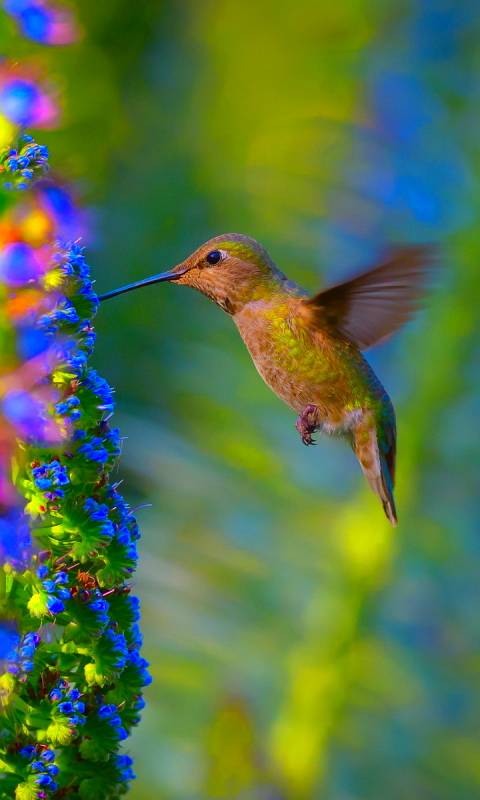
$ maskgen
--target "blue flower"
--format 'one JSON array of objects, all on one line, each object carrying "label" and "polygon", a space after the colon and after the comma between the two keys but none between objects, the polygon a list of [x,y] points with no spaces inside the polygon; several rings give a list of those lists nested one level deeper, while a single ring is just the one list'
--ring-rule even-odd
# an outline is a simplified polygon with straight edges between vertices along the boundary
[{"label": "blue flower", "polygon": [[31,758],[34,753],[35,753],[36,749],[35,747],[31,746],[27,746],[23,748],[19,751],[20,755],[27,758]]},{"label": "blue flower", "polygon": [[98,710],[98,712],[97,712],[100,717],[105,719],[109,718],[112,714],[116,712],[116,706],[112,705],[102,705]]},{"label": "blue flower", "polygon": [[55,487],[60,486],[64,486],[70,482],[66,466],[62,465],[56,460],[49,463],[44,463],[40,466],[36,467],[32,469],[32,475],[34,479],[34,483],[36,487],[42,490],[53,488],[52,493],[53,497],[59,496],[64,497],[63,491]]},{"label": "blue flower", "polygon": [[33,644],[37,646],[41,640],[41,638],[39,634],[35,632],[30,632],[25,635],[23,640],[25,644],[30,645],[28,644]]},{"label": "blue flower", "polygon": [[131,768],[133,764],[133,760],[127,755],[117,755],[110,758],[112,765],[116,767],[119,773],[119,779],[123,782],[133,780],[135,776]]},{"label": "blue flower", "polygon": [[50,776],[47,774],[42,774],[38,776],[34,779],[34,783],[38,785],[38,786],[45,787],[52,783]]},{"label": "blue flower", "polygon": [[35,480],[35,484],[38,488],[42,489],[46,489],[51,487],[53,482],[51,479],[45,478],[38,478]]},{"label": "blue flower", "polygon": [[39,579],[41,579],[45,578],[48,574],[49,570],[47,566],[46,565],[42,565],[36,570],[36,574]]},{"label": "blue flower", "polygon": [[94,602],[89,604],[89,608],[90,608],[96,611],[108,611],[109,607],[108,603],[107,601],[103,599],[98,599],[100,600],[95,600]]},{"label": "blue flower", "polygon": [[20,657],[19,653],[15,650],[9,650],[6,655],[6,660],[10,662],[16,662],[18,661]]},{"label": "blue flower", "polygon": [[47,607],[49,611],[53,614],[58,614],[64,611],[65,609],[64,603],[59,599],[53,596],[54,595],[49,595],[46,602]]}]

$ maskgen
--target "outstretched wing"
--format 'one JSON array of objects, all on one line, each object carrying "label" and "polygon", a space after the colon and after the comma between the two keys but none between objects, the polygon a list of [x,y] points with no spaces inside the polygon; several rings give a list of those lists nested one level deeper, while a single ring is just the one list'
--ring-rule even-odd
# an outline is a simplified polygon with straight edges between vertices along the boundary
[{"label": "outstretched wing", "polygon": [[320,292],[302,303],[303,316],[311,327],[335,332],[357,345],[361,351],[388,338],[407,321],[411,318],[420,305],[420,301],[428,292],[429,279],[434,261],[432,247],[428,246],[402,247],[386,262],[343,283]]}]

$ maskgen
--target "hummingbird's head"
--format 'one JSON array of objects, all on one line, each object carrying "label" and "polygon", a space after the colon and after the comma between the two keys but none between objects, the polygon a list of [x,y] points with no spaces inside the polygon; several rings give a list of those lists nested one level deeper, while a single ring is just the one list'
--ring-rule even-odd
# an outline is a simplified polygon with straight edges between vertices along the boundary
[{"label": "hummingbird's head", "polygon": [[279,285],[286,285],[287,280],[285,276],[276,266],[264,248],[256,240],[244,235],[231,233],[215,237],[200,247],[184,261],[172,270],[104,294],[98,299],[103,300],[140,287],[166,281],[172,281],[195,288],[213,300],[232,316],[251,300],[268,299]]},{"label": "hummingbird's head", "polygon": [[172,270],[172,274],[182,273],[175,282],[195,288],[213,300],[229,314],[235,314],[246,302],[266,297],[285,277],[276,266],[265,249],[254,239],[241,234],[230,233],[218,236],[205,243],[183,262]]}]

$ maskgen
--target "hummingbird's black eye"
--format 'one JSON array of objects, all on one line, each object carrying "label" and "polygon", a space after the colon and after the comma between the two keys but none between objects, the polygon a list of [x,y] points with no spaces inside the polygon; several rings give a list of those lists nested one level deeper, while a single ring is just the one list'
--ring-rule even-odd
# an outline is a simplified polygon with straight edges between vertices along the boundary
[{"label": "hummingbird's black eye", "polygon": [[205,260],[208,264],[213,266],[217,264],[222,260],[223,256],[222,252],[218,250],[214,250],[209,253],[208,254],[205,258]]}]

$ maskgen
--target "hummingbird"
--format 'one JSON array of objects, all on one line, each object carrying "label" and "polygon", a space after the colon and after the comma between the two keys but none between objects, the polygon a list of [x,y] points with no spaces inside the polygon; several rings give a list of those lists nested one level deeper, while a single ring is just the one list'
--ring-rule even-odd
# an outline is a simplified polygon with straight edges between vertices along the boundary
[{"label": "hummingbird", "polygon": [[218,236],[205,243],[184,261],[171,270],[102,295],[100,301],[143,286],[168,280],[195,288],[211,299],[233,319],[260,375],[267,384],[297,415],[296,428],[305,445],[312,445],[314,432],[342,437],[350,444],[371,487],[381,502],[389,522],[396,527],[397,517],[393,492],[395,477],[396,445],[396,418],[391,400],[363,354],[365,350],[386,340],[413,315],[426,293],[431,260],[427,246],[405,246],[397,249],[384,261],[346,281],[322,290],[311,296],[300,286],[287,278],[257,241],[245,235],[231,233]]}]

